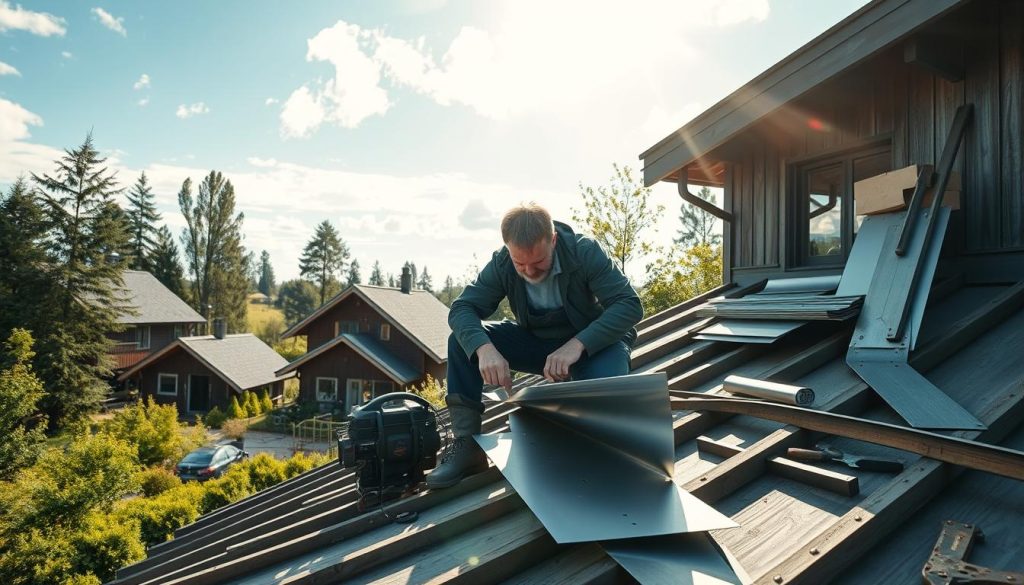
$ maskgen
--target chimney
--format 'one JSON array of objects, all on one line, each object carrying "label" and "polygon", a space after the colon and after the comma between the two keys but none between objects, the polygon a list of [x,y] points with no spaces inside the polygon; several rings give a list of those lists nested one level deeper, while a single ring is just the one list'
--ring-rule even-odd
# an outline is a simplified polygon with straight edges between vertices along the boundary
[{"label": "chimney", "polygon": [[224,318],[215,318],[213,322],[214,335],[216,339],[224,339],[226,332],[226,324]]},{"label": "chimney", "polygon": [[406,294],[410,294],[412,289],[412,277],[410,267],[404,266],[402,270],[401,281],[401,291]]}]

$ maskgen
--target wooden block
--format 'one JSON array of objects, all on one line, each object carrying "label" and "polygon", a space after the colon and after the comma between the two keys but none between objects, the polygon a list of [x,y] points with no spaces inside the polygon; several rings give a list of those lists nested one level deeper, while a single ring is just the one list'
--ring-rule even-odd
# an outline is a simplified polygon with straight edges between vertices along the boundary
[{"label": "wooden block", "polygon": [[[919,164],[895,170],[858,181],[854,185],[854,195],[857,215],[871,215],[902,210],[906,207],[916,185],[920,168]],[[950,175],[942,205],[957,211],[960,207],[961,179],[959,173],[954,172]],[[922,208],[930,207],[934,188],[925,193]]]},{"label": "wooden block", "polygon": [[[775,457],[768,460],[767,465],[768,469],[780,476],[846,496],[853,496],[859,493],[858,477],[834,472],[781,457]],[[699,436],[696,440],[699,451],[713,454],[724,458],[728,458],[743,452],[744,448],[719,442],[705,436]]]}]

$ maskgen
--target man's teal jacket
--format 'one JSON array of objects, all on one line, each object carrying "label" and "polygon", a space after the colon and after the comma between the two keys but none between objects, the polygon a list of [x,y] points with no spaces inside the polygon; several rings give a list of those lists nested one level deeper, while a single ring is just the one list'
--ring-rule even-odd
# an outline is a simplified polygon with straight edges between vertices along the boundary
[{"label": "man's teal jacket", "polygon": [[[623,339],[631,346],[636,337],[635,325],[643,318],[643,309],[639,297],[623,274],[594,240],[574,233],[568,225],[555,221],[557,240],[555,249],[560,265],[559,287],[563,304],[570,322],[577,331],[575,337],[583,344],[588,355],[593,355],[615,342]],[[503,246],[482,269],[478,277],[452,304],[449,315],[449,323],[457,340],[469,357],[482,345],[490,341],[480,321],[494,312],[503,298],[508,297],[511,310],[520,326],[528,327],[528,308],[525,282],[515,269],[507,249]]]}]

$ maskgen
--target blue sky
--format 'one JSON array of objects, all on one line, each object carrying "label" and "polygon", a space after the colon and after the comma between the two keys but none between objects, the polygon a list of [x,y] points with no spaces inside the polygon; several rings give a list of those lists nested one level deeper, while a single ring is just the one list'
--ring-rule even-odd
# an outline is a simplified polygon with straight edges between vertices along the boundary
[{"label": "blue sky", "polygon": [[[864,0],[732,0],[607,2],[518,0],[478,2],[448,0],[302,1],[198,1],[0,2],[0,187],[24,173],[50,171],[60,149],[78,146],[89,130],[125,186],[145,171],[153,184],[165,222],[177,233],[183,223],[174,198],[186,176],[196,181],[215,168],[234,182],[249,249],[269,251],[279,280],[297,276],[297,257],[316,224],[327,218],[340,229],[367,277],[375,259],[392,273],[407,259],[428,267],[438,285],[448,273],[458,280],[499,245],[496,220],[507,207],[531,198],[549,206],[558,218],[568,220],[571,208],[581,206],[578,184],[605,185],[615,162],[639,169],[638,154],[862,5]],[[658,186],[654,198],[668,208],[651,240],[667,244],[677,227],[678,199],[671,186]],[[642,261],[629,271],[640,278]]]}]

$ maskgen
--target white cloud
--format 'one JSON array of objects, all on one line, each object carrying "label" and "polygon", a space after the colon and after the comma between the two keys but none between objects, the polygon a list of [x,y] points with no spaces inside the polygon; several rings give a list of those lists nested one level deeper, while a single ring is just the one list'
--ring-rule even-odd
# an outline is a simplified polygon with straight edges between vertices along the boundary
[{"label": "white cloud", "polygon": [[499,119],[535,112],[576,114],[600,102],[608,103],[665,74],[665,67],[695,60],[700,52],[686,40],[699,28],[711,29],[765,20],[770,9],[767,0],[712,0],[696,3],[667,0],[647,0],[643,6],[575,0],[553,3],[546,0],[510,0],[495,4],[497,27],[491,30],[465,25],[441,52],[427,48],[425,38],[404,39],[391,36],[381,29],[367,29],[340,20],[308,41],[307,61],[325,61],[334,67],[334,76],[313,86],[303,85],[291,97],[317,105],[324,115],[304,119],[305,124],[295,127],[282,114],[282,133],[287,136],[304,136],[316,130],[322,122],[334,122],[341,127],[353,128],[372,115],[383,115],[393,104],[388,92],[404,88],[426,96],[441,105],[464,105],[483,117]]},{"label": "white cloud", "polygon": [[94,7],[91,11],[98,19],[103,26],[123,36],[127,36],[127,32],[123,24],[124,19],[121,17],[115,17],[102,8]]},{"label": "white cloud", "polygon": [[133,90],[138,90],[150,87],[150,78],[147,74],[143,73],[137,81],[133,85]]},{"label": "white cloud", "polygon": [[289,138],[303,137],[312,133],[322,122],[325,118],[325,111],[318,97],[304,85],[291,94],[284,104],[280,115],[282,136]]},{"label": "white cloud", "polygon": [[16,103],[0,98],[0,142],[9,142],[24,139],[30,137],[29,126],[43,126],[43,121],[41,117],[29,111]]},{"label": "white cloud", "polygon": [[66,59],[69,59],[73,58],[73,54],[71,52],[67,51],[61,51],[61,56]]},{"label": "white cloud", "polygon": [[12,6],[5,0],[0,0],[0,33],[9,30],[24,30],[39,36],[62,36],[66,33],[65,20],[60,18],[48,13],[36,12],[24,9],[19,5]]},{"label": "white cloud", "polygon": [[14,67],[4,62],[0,61],[0,76],[8,75],[21,76],[21,73]]},{"label": "white cloud", "polygon": [[279,100],[275,98],[269,97],[265,99],[265,106],[269,106],[272,105],[279,103]]},{"label": "white cloud", "polygon": [[138,100],[137,103],[138,106],[143,107],[147,105],[150,101],[150,97],[148,96]]},{"label": "white cloud", "polygon": [[275,158],[264,159],[257,157],[249,157],[245,160],[251,165],[260,168],[271,168],[277,166],[278,162]]},{"label": "white cloud", "polygon": [[474,199],[468,202],[459,216],[459,223],[464,227],[471,230],[492,229],[498,224],[497,214],[487,207],[483,200],[479,199]]},{"label": "white cloud", "polygon": [[209,109],[204,102],[198,102],[190,105],[180,104],[177,109],[175,115],[181,119],[186,119],[196,115],[205,114],[209,112]]}]

